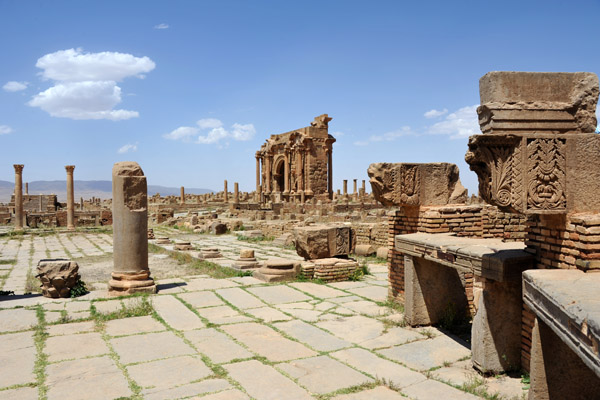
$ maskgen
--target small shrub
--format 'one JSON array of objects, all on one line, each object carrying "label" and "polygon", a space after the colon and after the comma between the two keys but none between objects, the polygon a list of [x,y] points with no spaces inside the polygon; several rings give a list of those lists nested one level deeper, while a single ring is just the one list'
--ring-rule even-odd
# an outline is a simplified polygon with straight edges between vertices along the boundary
[{"label": "small shrub", "polygon": [[70,297],[73,298],[79,297],[89,293],[89,292],[86,286],[85,282],[80,279],[79,279],[71,290],[70,293]]}]

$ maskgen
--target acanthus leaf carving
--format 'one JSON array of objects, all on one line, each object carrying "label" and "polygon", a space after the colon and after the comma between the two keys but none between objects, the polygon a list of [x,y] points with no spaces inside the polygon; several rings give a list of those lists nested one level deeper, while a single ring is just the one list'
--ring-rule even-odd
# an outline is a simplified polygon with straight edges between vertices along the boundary
[{"label": "acanthus leaf carving", "polygon": [[528,173],[527,194],[527,210],[558,211],[566,209],[565,183],[566,172],[565,143],[564,139],[546,138],[536,138],[527,140],[527,169]]}]

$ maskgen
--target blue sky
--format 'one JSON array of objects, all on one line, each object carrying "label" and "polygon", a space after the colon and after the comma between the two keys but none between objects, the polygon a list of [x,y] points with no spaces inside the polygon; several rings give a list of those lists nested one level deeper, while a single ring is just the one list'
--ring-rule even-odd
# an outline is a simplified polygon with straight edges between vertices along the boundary
[{"label": "blue sky", "polygon": [[13,163],[25,163],[24,181],[65,179],[64,165],[76,164],[75,179],[109,179],[113,162],[128,160],[139,161],[151,184],[221,189],[223,180],[240,182],[240,190],[253,190],[255,183],[255,152],[269,135],[307,126],[314,117],[327,112],[333,119],[329,131],[338,139],[334,147],[334,188],[341,188],[343,179],[367,179],[367,166],[374,162],[453,162],[459,166],[463,184],[476,193],[477,179],[464,162],[468,135],[478,132],[474,108],[479,102],[478,79],[490,70],[554,71],[598,71],[600,64],[598,21],[600,1],[407,2],[397,1],[18,1],[0,0],[0,88],[0,180],[14,180]]}]

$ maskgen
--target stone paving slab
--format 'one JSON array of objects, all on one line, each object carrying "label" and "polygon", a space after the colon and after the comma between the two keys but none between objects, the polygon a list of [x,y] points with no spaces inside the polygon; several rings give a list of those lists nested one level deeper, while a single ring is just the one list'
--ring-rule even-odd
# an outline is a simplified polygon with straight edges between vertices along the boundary
[{"label": "stone paving slab", "polygon": [[345,363],[378,379],[385,379],[388,384],[393,383],[395,387],[402,388],[428,379],[423,374],[413,371],[403,366],[379,357],[372,353],[366,350],[358,348],[352,348],[335,352],[329,355]]},{"label": "stone paving slab", "polygon": [[199,292],[194,292],[178,294],[178,297],[195,308],[201,308],[206,307],[219,306],[224,305],[224,302],[216,296],[213,292],[207,291],[197,291]]},{"label": "stone paving slab", "polygon": [[319,310],[315,310],[315,305],[305,302],[299,302],[297,303],[292,303],[276,305],[275,307],[286,313],[291,315],[296,318],[301,319],[305,321],[312,322],[317,322],[323,313],[323,312]]},{"label": "stone paving slab", "polygon": [[153,297],[153,301],[152,303],[156,312],[164,319],[166,323],[174,329],[183,331],[201,328],[205,326],[201,319],[189,309],[181,302],[174,297],[169,295],[170,296],[159,296]]},{"label": "stone paving slab", "polygon": [[414,342],[395,347],[377,351],[381,354],[389,358],[400,362],[411,368],[418,370],[427,370],[431,368],[441,366],[446,362],[454,362],[466,357],[470,357],[471,353],[468,348],[447,336],[439,336],[432,339]]},{"label": "stone paving slab", "polygon": [[108,356],[83,359],[62,362],[48,365],[46,370],[47,374],[46,384],[48,387],[48,400],[62,400],[73,398],[73,393],[85,394],[85,400],[104,400],[130,396],[133,394],[129,388],[126,378],[114,363]]},{"label": "stone paving slab", "polygon": [[260,298],[267,303],[272,304],[279,304],[311,300],[312,298],[296,290],[284,285],[279,285],[277,286],[269,286],[253,287],[246,289],[250,292]]},{"label": "stone paving slab", "polygon": [[199,314],[204,318],[205,318],[211,323],[218,325],[230,324],[243,322],[247,322],[252,321],[252,319],[241,314],[237,311],[228,306],[224,305],[224,306],[213,307],[197,309]]},{"label": "stone paving slab", "polygon": [[384,386],[379,386],[375,388],[356,393],[346,394],[333,397],[332,400],[403,400],[406,398],[399,393]]},{"label": "stone paving slab", "polygon": [[328,283],[327,286],[330,286],[337,289],[345,290],[358,288],[368,286],[368,283],[364,281],[341,281],[343,282],[338,282]]},{"label": "stone paving slab", "polygon": [[270,366],[265,365],[256,360],[252,360],[238,363],[225,365],[224,367],[232,378],[241,384],[251,397],[257,400],[305,400],[312,399],[308,392]]},{"label": "stone paving slab", "polygon": [[120,336],[131,335],[141,333],[155,332],[164,331],[166,328],[159,322],[150,316],[142,316],[138,317],[134,317],[122,319],[117,319],[106,322],[105,327],[106,333],[111,336]]},{"label": "stone paving slab", "polygon": [[349,289],[347,291],[366,298],[373,301],[380,301],[382,302],[387,300],[388,295],[388,291],[387,287],[379,286],[367,286],[363,287]]},{"label": "stone paving slab", "polygon": [[79,322],[63,324],[47,326],[47,331],[49,336],[70,335],[80,333],[88,332],[92,332],[95,330],[96,326],[94,321],[85,321],[83,322]]},{"label": "stone paving slab", "polygon": [[276,328],[283,331],[290,336],[318,351],[331,351],[340,349],[351,346],[352,344],[336,337],[314,326],[302,321],[296,320],[273,324]]},{"label": "stone paving slab", "polygon": [[229,288],[225,289],[216,290],[216,293],[234,306],[240,309],[244,309],[262,307],[266,305],[257,298],[242,289],[238,288]]},{"label": "stone paving slab", "polygon": [[419,400],[437,400],[441,399],[448,400],[480,400],[480,397],[467,393],[446,384],[433,380],[427,380],[407,387],[402,389],[401,392],[412,399]]},{"label": "stone paving slab", "polygon": [[[33,332],[22,332],[20,333],[6,334],[0,336],[0,368],[3,367],[0,376],[0,388],[14,385],[30,383],[36,380],[33,370],[36,358],[36,350],[33,338]],[[0,391],[0,398],[2,393]]]},{"label": "stone paving slab", "polygon": [[212,372],[202,361],[199,356],[182,356],[138,364],[127,367],[128,372],[131,378],[143,388],[160,389],[166,389],[199,380],[212,374]]},{"label": "stone paving slab", "polygon": [[243,310],[247,313],[251,315],[260,320],[262,320],[267,323],[278,321],[285,321],[290,320],[293,318],[271,307],[267,306],[263,307]]},{"label": "stone paving slab", "polygon": [[288,363],[277,365],[277,368],[287,373],[288,375],[297,380],[300,385],[306,388],[312,393],[323,394],[353,386],[373,382],[372,379],[341,363],[326,356],[316,357],[292,361]]},{"label": "stone paving slab", "polygon": [[37,388],[27,387],[21,387],[23,388],[11,389],[4,391],[0,391],[0,398],[4,399],[33,400],[38,400],[38,392]]},{"label": "stone paving slab", "polygon": [[245,345],[252,351],[260,355],[265,357],[271,361],[278,362],[313,356],[317,354],[302,344],[295,342],[283,337],[281,334],[266,326],[255,323],[243,323],[233,325],[223,326],[222,329],[237,340]]},{"label": "stone paving slab", "polygon": [[139,335],[127,336],[111,339],[111,343],[120,358],[121,363],[126,364],[149,361],[169,357],[194,354],[196,352],[182,340],[173,333],[168,332],[151,333],[143,335]]},{"label": "stone paving slab", "polygon": [[348,293],[329,287],[326,285],[317,284],[310,282],[295,282],[288,285],[315,297],[324,299],[327,298],[340,297],[347,296]]},{"label": "stone paving slab", "polygon": [[331,332],[335,335],[350,342],[359,344],[378,338],[383,333],[384,327],[382,322],[374,319],[362,316],[353,316],[351,317],[340,317],[334,320],[318,322],[317,326]]},{"label": "stone paving slab", "polygon": [[9,309],[7,310],[0,310],[0,332],[6,332],[30,329],[38,324],[38,319],[34,310],[18,309]]},{"label": "stone paving slab", "polygon": [[182,287],[187,291],[212,290],[239,286],[239,284],[230,280],[222,279],[202,278],[197,279],[192,279],[188,281],[186,286]]},{"label": "stone paving slab", "polygon": [[184,332],[184,336],[202,353],[209,357],[215,363],[223,363],[238,359],[250,358],[255,356],[224,334],[212,328]]},{"label": "stone paving slab", "polygon": [[86,333],[48,337],[44,351],[48,356],[48,362],[54,362],[64,360],[81,358],[101,355],[109,353],[109,349],[106,343],[102,338],[101,333],[92,332]]},{"label": "stone paving slab", "polygon": [[[208,379],[203,381],[187,384],[172,388],[164,389],[159,388],[151,389],[147,389],[143,391],[144,397],[145,400],[158,400],[186,398],[192,396],[196,396],[208,393],[218,392],[223,393],[228,392],[231,386],[225,379]],[[207,399],[207,397],[202,397],[202,399]],[[230,398],[235,399],[235,396]]]},{"label": "stone paving slab", "polygon": [[367,348],[372,349],[385,348],[407,343],[418,340],[421,340],[427,337],[414,330],[400,327],[392,327],[394,328],[389,328],[387,332],[373,339],[361,342],[360,345]]},{"label": "stone paving slab", "polygon": [[108,314],[119,311],[123,308],[123,306],[120,300],[110,300],[106,301],[97,301],[93,303],[94,307],[96,308],[96,312],[103,314]]},{"label": "stone paving slab", "polygon": [[236,389],[231,389],[233,390],[228,390],[221,392],[201,397],[201,400],[249,400],[250,398],[244,393]]},{"label": "stone paving slab", "polygon": [[371,301],[362,300],[358,301],[344,303],[344,307],[351,310],[363,315],[372,316],[385,316],[391,313],[390,308],[379,306],[375,303]]}]

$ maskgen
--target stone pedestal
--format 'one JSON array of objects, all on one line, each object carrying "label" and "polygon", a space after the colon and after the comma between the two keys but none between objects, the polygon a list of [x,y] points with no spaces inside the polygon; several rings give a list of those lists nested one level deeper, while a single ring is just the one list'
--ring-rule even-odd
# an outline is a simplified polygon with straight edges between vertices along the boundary
[{"label": "stone pedestal", "polygon": [[174,250],[186,251],[190,250],[194,250],[194,248],[189,241],[178,241],[180,242],[176,242],[174,246]]},{"label": "stone pedestal", "polygon": [[267,282],[277,282],[295,279],[300,271],[300,263],[291,260],[277,259],[275,260],[267,260],[261,268],[253,273],[254,278]]},{"label": "stone pedestal", "polygon": [[255,257],[254,250],[248,249],[244,249],[240,251],[240,257],[231,265],[235,268],[242,269],[249,269],[256,268],[260,266],[260,264]]},{"label": "stone pedestal", "polygon": [[150,275],[148,264],[147,213],[147,183],[141,167],[136,162],[119,162],[114,165],[112,172],[112,182],[113,200],[112,204],[113,220],[113,251],[114,265],[112,278],[109,282],[109,295],[115,296],[140,292],[147,293],[156,293],[156,285]]},{"label": "stone pedestal", "polygon": [[201,250],[202,259],[203,258],[207,259],[214,258],[221,258],[222,256],[218,248],[206,248]]},{"label": "stone pedestal", "polygon": [[74,216],[74,185],[73,176],[75,165],[67,165],[65,167],[67,174],[67,230],[71,231],[75,231]]}]

